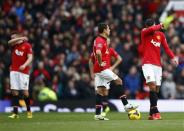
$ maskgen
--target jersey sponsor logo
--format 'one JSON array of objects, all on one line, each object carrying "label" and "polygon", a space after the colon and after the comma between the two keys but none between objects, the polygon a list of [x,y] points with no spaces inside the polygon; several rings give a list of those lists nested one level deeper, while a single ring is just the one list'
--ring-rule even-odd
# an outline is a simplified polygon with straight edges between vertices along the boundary
[{"label": "jersey sponsor logo", "polygon": [[97,46],[98,48],[102,48],[103,47],[101,43],[98,43]]},{"label": "jersey sponsor logo", "polygon": [[17,48],[15,51],[15,54],[19,56],[23,56],[24,52],[23,51],[19,51]]},{"label": "jersey sponsor logo", "polygon": [[152,39],[151,42],[155,47],[160,47],[161,43],[159,42],[157,42]]}]

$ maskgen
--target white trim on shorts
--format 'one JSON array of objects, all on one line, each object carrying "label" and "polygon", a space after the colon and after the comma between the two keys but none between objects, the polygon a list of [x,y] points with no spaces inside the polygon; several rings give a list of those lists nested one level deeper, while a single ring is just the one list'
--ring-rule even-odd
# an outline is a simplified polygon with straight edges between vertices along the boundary
[{"label": "white trim on shorts", "polygon": [[95,79],[94,77],[95,85],[95,89],[96,91],[98,87],[101,86],[105,86],[106,89],[110,89],[110,82],[113,80],[117,80],[119,78],[116,74],[111,71],[113,70],[107,69],[104,70],[99,73],[95,73]]},{"label": "white trim on shorts", "polygon": [[29,84],[29,76],[30,75],[26,74],[20,72],[14,71],[10,71],[10,88],[13,90],[28,90]]},{"label": "white trim on shorts", "polygon": [[150,64],[144,64],[142,67],[143,72],[144,76],[145,80],[146,78],[146,83],[153,82],[155,82],[157,86],[160,86],[161,85],[162,75],[162,67]]}]

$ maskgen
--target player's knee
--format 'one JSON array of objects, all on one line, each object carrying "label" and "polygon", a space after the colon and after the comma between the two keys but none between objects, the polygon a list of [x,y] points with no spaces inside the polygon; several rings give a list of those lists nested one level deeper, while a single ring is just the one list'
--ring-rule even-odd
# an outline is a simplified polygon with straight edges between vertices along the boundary
[{"label": "player's knee", "polygon": [[149,82],[148,85],[150,89],[150,91],[154,91],[155,93],[157,90],[157,88],[155,82]]},{"label": "player's knee", "polygon": [[14,96],[18,96],[19,94],[19,92],[17,91],[12,91],[12,95]]},{"label": "player's knee", "polygon": [[23,93],[24,97],[29,97],[29,93],[25,92],[27,93]]},{"label": "player's knee", "polygon": [[105,96],[106,95],[106,91],[105,93],[104,88],[98,88],[96,92],[98,92],[96,93],[102,96]]},{"label": "player's knee", "polygon": [[116,81],[115,79],[115,84],[118,85],[122,85],[123,83],[121,79],[119,77]]}]

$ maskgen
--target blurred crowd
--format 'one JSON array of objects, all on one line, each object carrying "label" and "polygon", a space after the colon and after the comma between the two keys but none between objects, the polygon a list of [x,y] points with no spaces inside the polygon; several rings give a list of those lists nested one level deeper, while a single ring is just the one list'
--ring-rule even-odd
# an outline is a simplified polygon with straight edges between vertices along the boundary
[{"label": "blurred crowd", "polygon": [[[33,100],[43,100],[47,93],[44,94],[43,89],[47,89],[56,94],[56,98],[53,100],[62,99],[89,99],[95,97],[94,84],[89,75],[88,62],[89,56],[91,52],[94,38],[97,34],[97,24],[100,22],[105,22],[109,24],[111,29],[111,47],[115,48],[117,52],[121,55],[123,61],[119,67],[115,72],[124,80],[124,87],[129,98],[135,99],[144,99],[148,97],[148,89],[144,82],[143,76],[141,70],[141,64],[137,50],[137,47],[140,42],[140,32],[144,25],[144,20],[149,17],[154,17],[157,21],[167,4],[168,0],[5,0],[0,2],[0,72],[0,99],[9,99],[10,95],[9,75],[10,55],[11,50],[7,43],[10,38],[11,31],[19,31],[24,33],[29,38],[29,42],[32,44],[34,53],[34,60],[32,67],[30,82],[30,92]],[[160,98],[169,99],[179,99],[184,98],[184,26],[176,17],[165,32],[170,47],[179,58],[180,64],[177,68],[172,66],[166,54],[162,50],[163,70],[163,80],[161,89]],[[116,89],[112,86],[109,98],[116,98]],[[50,99],[52,100],[52,95]]]}]

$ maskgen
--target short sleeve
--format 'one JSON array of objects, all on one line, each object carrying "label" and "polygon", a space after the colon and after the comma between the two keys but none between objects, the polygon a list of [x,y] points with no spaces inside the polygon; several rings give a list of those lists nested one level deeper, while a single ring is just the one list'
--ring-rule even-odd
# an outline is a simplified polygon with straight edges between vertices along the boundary
[{"label": "short sleeve", "polygon": [[26,47],[26,50],[27,54],[33,54],[32,46],[28,43]]},{"label": "short sleeve", "polygon": [[112,48],[110,48],[109,51],[111,56],[115,57],[116,58],[120,55]]}]

